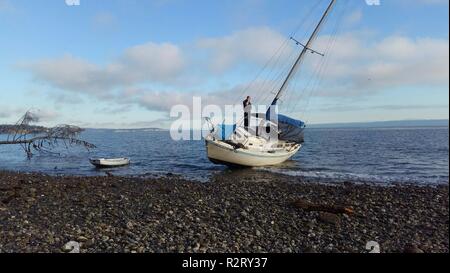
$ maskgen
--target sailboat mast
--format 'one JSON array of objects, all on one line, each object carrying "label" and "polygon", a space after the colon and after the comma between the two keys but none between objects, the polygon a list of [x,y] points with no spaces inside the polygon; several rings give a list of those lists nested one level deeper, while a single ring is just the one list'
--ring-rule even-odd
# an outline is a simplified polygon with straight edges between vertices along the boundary
[{"label": "sailboat mast", "polygon": [[296,72],[304,57],[307,52],[312,50],[309,48],[317,36],[325,20],[329,14],[333,7],[336,1],[337,0],[332,0],[326,10],[307,43],[303,47],[303,49],[300,54],[283,83],[271,105],[276,105],[278,101],[287,87],[291,79]]}]

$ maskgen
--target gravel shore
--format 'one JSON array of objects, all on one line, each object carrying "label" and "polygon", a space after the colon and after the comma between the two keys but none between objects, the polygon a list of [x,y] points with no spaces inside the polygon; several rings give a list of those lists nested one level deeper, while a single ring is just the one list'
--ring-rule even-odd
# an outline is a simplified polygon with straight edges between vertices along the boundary
[{"label": "gravel shore", "polygon": [[209,183],[187,181],[175,176],[151,179],[124,177],[59,177],[8,172],[0,172],[0,252],[67,252],[65,245],[72,240],[80,244],[80,252],[201,252],[281,252],[286,253],[323,252],[366,252],[366,242],[373,241],[379,243],[381,252],[449,252],[449,185],[432,186],[394,185],[386,186],[352,183],[319,183],[281,175],[248,170],[244,172],[231,172],[213,177]]}]

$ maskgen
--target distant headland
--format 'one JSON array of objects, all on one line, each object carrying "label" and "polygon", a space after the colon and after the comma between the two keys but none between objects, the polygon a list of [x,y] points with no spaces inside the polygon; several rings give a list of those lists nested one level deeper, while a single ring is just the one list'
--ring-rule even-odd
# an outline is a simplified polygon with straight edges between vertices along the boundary
[{"label": "distant headland", "polygon": [[435,120],[409,120],[387,121],[363,122],[339,123],[315,124],[311,124],[307,127],[312,128],[393,128],[416,127],[449,127],[449,119],[437,119]]},{"label": "distant headland", "polygon": [[0,134],[9,134],[13,133],[28,134],[36,134],[45,132],[49,129],[47,128],[42,126],[24,125],[0,125]]}]

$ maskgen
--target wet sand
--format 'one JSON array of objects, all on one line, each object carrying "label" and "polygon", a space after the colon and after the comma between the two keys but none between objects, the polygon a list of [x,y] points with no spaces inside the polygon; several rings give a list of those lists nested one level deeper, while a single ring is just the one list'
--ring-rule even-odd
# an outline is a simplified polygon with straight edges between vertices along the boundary
[{"label": "wet sand", "polygon": [[205,252],[221,253],[226,252],[327,253],[334,252],[365,253],[367,241],[375,241],[379,244],[381,252],[449,252],[449,204],[448,185],[426,186],[394,184],[386,186],[348,182],[344,183],[322,183],[299,178],[249,170],[214,176],[209,183],[187,181],[175,176],[150,179],[126,177],[61,177],[0,171],[0,252],[61,252],[68,251],[64,246],[71,240],[79,243],[81,252],[148,252],[152,253]]}]

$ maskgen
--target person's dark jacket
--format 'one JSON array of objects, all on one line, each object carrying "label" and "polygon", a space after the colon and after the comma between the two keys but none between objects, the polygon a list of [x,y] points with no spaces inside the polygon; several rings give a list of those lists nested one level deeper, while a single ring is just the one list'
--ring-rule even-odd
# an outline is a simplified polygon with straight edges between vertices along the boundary
[{"label": "person's dark jacket", "polygon": [[248,106],[252,105],[251,104],[250,100],[247,99],[243,101],[243,106],[245,111],[247,112],[248,110]]}]

